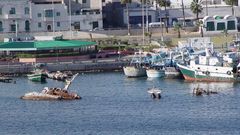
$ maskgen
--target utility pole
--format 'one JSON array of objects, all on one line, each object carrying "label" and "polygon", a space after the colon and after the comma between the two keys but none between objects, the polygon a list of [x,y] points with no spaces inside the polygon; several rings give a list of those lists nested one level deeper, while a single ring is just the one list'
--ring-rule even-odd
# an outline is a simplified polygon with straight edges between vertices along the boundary
[{"label": "utility pole", "polygon": [[52,26],[53,30],[53,36],[55,36],[55,17],[54,4],[53,0],[52,1],[52,7],[53,17],[53,21],[52,25],[54,26]]},{"label": "utility pole", "polygon": [[72,28],[70,27],[72,27],[71,14],[71,0],[69,0],[69,17],[70,29],[69,28],[70,32],[70,39],[72,39]]},{"label": "utility pole", "polygon": [[148,25],[149,23],[148,14],[149,16],[148,11],[148,1],[146,4],[146,29],[148,34],[149,32],[149,26]]},{"label": "utility pole", "polygon": [[15,21],[15,33],[16,39],[18,36],[18,24],[16,19]]},{"label": "utility pole", "polygon": [[183,0],[182,1],[182,6],[183,18],[183,27],[185,27],[185,13],[184,9],[185,9],[184,5]]},{"label": "utility pole", "polygon": [[145,45],[145,31],[144,20],[145,22],[144,15],[145,17],[144,8],[144,0],[142,0],[142,30],[143,34],[142,32],[143,36],[142,34],[143,38],[143,45]]},{"label": "utility pole", "polygon": [[205,2],[206,6],[206,16],[208,16],[208,0],[206,0],[206,4]]}]

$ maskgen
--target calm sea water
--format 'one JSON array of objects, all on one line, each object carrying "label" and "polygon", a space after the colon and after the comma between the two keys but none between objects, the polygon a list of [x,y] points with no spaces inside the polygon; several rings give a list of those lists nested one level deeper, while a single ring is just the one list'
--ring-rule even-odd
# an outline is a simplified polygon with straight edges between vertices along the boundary
[{"label": "calm sea water", "polygon": [[[25,134],[30,135],[37,134],[42,135],[53,134],[62,135],[60,134],[93,135],[142,135],[175,134],[179,135],[206,134],[240,134],[240,84],[228,83],[190,83],[182,80],[154,79],[140,78],[136,79],[130,78],[126,78],[121,72],[115,72],[111,73],[85,73],[78,76],[70,86],[70,90],[78,93],[82,96],[82,100],[68,101],[29,101],[18,99],[25,93],[31,91],[39,91],[46,86],[52,87],[54,86],[63,87],[63,83],[52,80],[48,80],[46,84],[33,83],[23,77],[15,78],[17,84],[12,84],[0,83],[0,134],[4,135],[15,134]],[[191,90],[198,85],[201,87],[216,90],[220,93],[215,95],[195,97],[191,94]],[[146,90],[154,86],[159,87],[163,89],[162,94],[162,99],[158,100],[152,100]]]}]

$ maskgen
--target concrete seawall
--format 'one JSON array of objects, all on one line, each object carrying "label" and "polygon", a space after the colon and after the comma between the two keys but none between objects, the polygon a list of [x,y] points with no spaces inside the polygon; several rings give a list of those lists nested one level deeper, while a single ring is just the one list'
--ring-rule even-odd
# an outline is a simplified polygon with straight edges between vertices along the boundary
[{"label": "concrete seawall", "polygon": [[[54,71],[93,71],[102,71],[117,70],[121,70],[123,66],[127,65],[128,63],[129,62],[121,61],[111,61],[109,62],[100,62],[92,63],[94,62],[84,63],[50,63],[46,64],[46,69],[51,72]],[[34,65],[30,64],[10,64],[8,65],[0,65],[0,73],[9,74],[24,74],[29,73],[34,69]]]}]

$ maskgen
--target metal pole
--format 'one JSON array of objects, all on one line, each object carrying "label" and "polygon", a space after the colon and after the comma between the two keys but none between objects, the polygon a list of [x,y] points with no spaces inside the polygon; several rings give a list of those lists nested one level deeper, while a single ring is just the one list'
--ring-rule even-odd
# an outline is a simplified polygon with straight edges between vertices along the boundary
[{"label": "metal pole", "polygon": [[147,34],[149,32],[149,28],[148,23],[149,25],[148,12],[148,3],[146,3],[146,26]]},{"label": "metal pole", "polygon": [[143,34],[142,32],[143,36],[142,34],[143,38],[143,45],[145,45],[145,32],[144,19],[144,15],[145,17],[144,12],[144,0],[142,0],[142,28]]},{"label": "metal pole", "polygon": [[208,1],[206,0],[206,16],[208,16]]},{"label": "metal pole", "polygon": [[17,20],[15,20],[15,33],[16,39],[18,36],[18,27]]},{"label": "metal pole", "polygon": [[70,39],[72,39],[72,31],[71,26],[72,28],[71,23],[72,23],[71,20],[71,0],[69,0],[69,16],[70,30]]},{"label": "metal pole", "polygon": [[185,27],[185,13],[184,9],[185,9],[184,5],[183,0],[182,1],[182,6],[183,18],[183,27]]},{"label": "metal pole", "polygon": [[55,16],[54,5],[53,0],[52,1],[52,5],[53,19],[53,24],[52,22],[53,28],[53,35],[55,35]]}]

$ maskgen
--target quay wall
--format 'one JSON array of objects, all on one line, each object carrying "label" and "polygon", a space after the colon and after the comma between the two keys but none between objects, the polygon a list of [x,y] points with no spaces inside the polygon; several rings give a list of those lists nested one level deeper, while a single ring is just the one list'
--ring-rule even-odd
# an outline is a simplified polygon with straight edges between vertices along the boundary
[{"label": "quay wall", "polygon": [[[58,71],[97,71],[106,71],[117,70],[121,70],[123,66],[127,65],[128,63],[129,62],[119,61],[113,61],[111,62],[100,62],[92,63],[94,62],[84,63],[70,63],[72,62],[66,63],[47,63],[45,67],[44,68],[49,71],[51,72]],[[24,74],[29,73],[34,69],[34,65],[32,64],[9,64],[7,65],[0,65],[0,73],[7,74]]]}]

